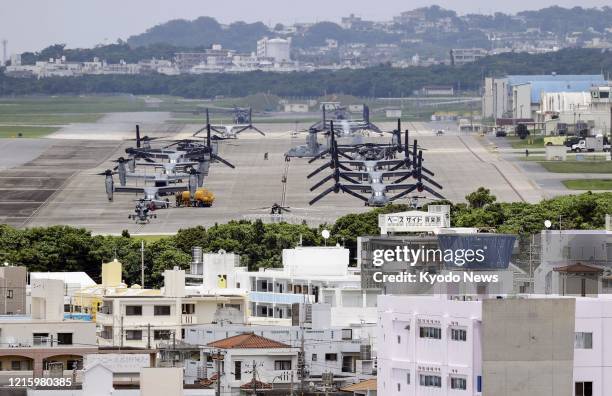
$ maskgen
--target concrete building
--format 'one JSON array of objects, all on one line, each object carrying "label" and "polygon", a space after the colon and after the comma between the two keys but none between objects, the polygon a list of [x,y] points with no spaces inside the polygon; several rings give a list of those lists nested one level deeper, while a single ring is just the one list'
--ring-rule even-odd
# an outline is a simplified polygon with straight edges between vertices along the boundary
[{"label": "concrete building", "polygon": [[607,351],[612,347],[605,335],[609,332],[612,301],[606,294],[597,298],[579,297],[518,296],[514,298],[497,298],[467,301],[451,299],[446,295],[433,296],[379,296],[379,316],[377,341],[378,361],[378,394],[390,395],[522,395],[555,396],[560,395],[607,396],[611,369]]},{"label": "concrete building", "polygon": [[185,271],[176,269],[164,271],[164,287],[161,291],[148,289],[132,288],[121,294],[104,296],[95,321],[99,328],[99,346],[123,346],[149,348],[168,341],[184,339],[185,327],[197,324],[211,323],[221,320],[240,323],[246,322],[246,299],[244,294],[220,289],[216,292],[202,293],[187,290],[185,286]]},{"label": "concrete building", "polygon": [[41,279],[32,281],[32,300],[31,315],[10,315],[0,317],[0,369],[2,373],[0,382],[6,383],[9,377],[23,377],[40,376],[53,365],[69,372],[75,368],[82,367],[83,355],[97,352],[96,333],[95,323],[81,320],[64,320],[64,285],[61,280]]},{"label": "concrete building", "polygon": [[[215,396],[215,390],[191,385],[189,388],[184,388],[182,370],[177,368],[163,368],[144,366],[137,364],[128,365],[118,368],[116,364],[106,359],[103,361],[99,361],[86,367],[81,375],[82,381],[82,387],[74,386],[40,387],[27,390],[27,396],[137,396],[141,395],[188,396]],[[127,378],[136,378],[127,384],[125,374],[129,374]],[[135,359],[130,359],[133,364]]]},{"label": "concrete building", "polygon": [[[238,324],[213,324],[192,326],[186,332],[184,342],[190,345],[201,347],[224,338],[249,333],[281,342],[297,349],[301,347],[303,339],[305,361],[310,381],[321,384],[324,373],[332,373],[336,383],[342,384],[351,383],[358,379],[369,379],[375,374],[374,359],[372,351],[375,324],[365,324],[356,328],[348,327],[335,327],[330,324],[329,306],[325,309],[318,304],[312,307],[312,322],[305,323],[289,326]],[[185,377],[195,381],[202,372],[208,370],[215,370],[211,362],[205,369],[202,362],[189,361],[185,363]]]},{"label": "concrete building", "polygon": [[287,113],[305,113],[309,111],[309,107],[307,103],[286,103],[285,105],[284,103],[283,111]]},{"label": "concrete building", "polygon": [[[538,294],[589,295],[612,291],[608,278],[612,272],[612,232],[605,230],[544,230],[539,234],[540,255],[540,265],[534,270],[534,292]],[[578,276],[583,273],[587,276]]]},{"label": "concrete building", "polygon": [[273,389],[289,389],[292,383],[297,381],[298,349],[284,343],[253,334],[241,334],[209,343],[203,354],[204,359],[214,361],[219,367],[220,372],[225,374],[220,376],[221,394],[239,395],[246,391],[259,390],[260,392]]},{"label": "concrete building", "polygon": [[535,112],[540,110],[541,95],[547,93],[572,92],[589,92],[592,86],[607,85],[603,75],[559,75],[554,73],[549,75],[510,75],[503,77],[485,77],[482,104],[483,118],[505,118],[524,119],[535,118]]},{"label": "concrete building", "polygon": [[456,66],[461,66],[465,64],[474,62],[488,55],[488,51],[484,49],[480,48],[471,48],[467,49],[451,49],[450,54],[451,65]]},{"label": "concrete building", "polygon": [[308,304],[325,303],[331,305],[331,325],[336,326],[346,326],[363,322],[372,323],[375,318],[375,306],[377,291],[369,292],[361,290],[361,279],[356,268],[349,266],[349,250],[341,247],[301,247],[283,250],[282,256],[283,268],[279,269],[271,268],[261,270],[257,272],[237,272],[236,278],[242,289],[248,292],[250,320],[264,320],[269,323],[271,319],[277,323],[289,324],[293,314],[292,310],[293,304]]},{"label": "concrete building", "polygon": [[19,266],[11,266],[4,264],[6,265],[0,267],[0,287],[2,291],[0,293],[0,315],[23,315],[27,313],[26,292],[27,285],[26,280],[27,276],[25,267]]},{"label": "concrete building", "polygon": [[454,87],[450,85],[449,86],[439,85],[428,85],[421,88],[422,95],[427,96],[453,96],[455,92],[454,91]]},{"label": "concrete building", "polygon": [[270,58],[277,62],[286,62],[290,61],[291,40],[289,40],[278,38],[269,39],[267,36],[257,41],[257,56],[260,58]]}]

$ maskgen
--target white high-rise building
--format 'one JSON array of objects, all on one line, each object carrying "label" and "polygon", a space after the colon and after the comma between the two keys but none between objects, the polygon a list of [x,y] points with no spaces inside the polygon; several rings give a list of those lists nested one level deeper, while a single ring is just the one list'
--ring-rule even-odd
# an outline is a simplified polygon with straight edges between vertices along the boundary
[{"label": "white high-rise building", "polygon": [[286,62],[290,60],[290,48],[291,44],[290,40],[278,38],[269,39],[267,36],[257,41],[257,56],[261,58],[269,58],[274,59],[275,62]]}]

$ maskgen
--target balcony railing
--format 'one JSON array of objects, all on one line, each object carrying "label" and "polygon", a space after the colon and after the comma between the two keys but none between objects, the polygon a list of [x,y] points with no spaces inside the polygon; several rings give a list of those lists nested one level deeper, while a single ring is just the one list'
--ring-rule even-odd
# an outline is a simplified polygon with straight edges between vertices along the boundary
[{"label": "balcony railing", "polygon": [[40,336],[34,336],[29,338],[5,337],[0,338],[0,348],[40,348],[63,347],[68,347],[73,344],[66,344],[59,342],[57,338],[48,337]]}]

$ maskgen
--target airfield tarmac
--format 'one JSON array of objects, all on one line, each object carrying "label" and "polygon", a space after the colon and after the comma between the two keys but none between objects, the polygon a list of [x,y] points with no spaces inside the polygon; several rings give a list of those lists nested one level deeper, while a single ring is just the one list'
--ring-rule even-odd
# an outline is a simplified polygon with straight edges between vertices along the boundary
[{"label": "airfield tarmac", "polygon": [[[0,221],[20,227],[46,226],[60,224],[87,228],[95,233],[119,233],[125,229],[133,233],[162,234],[197,225],[209,226],[231,220],[254,219],[270,220],[268,207],[275,202],[292,209],[283,219],[292,223],[306,221],[310,224],[331,223],[341,215],[369,210],[362,202],[345,194],[330,194],[311,207],[307,203],[332,182],[311,193],[308,188],[329,173],[324,171],[309,181],[305,176],[324,162],[309,164],[307,159],[284,160],[284,153],[291,147],[304,144],[304,134],[294,137],[288,132],[296,126],[292,123],[257,123],[258,127],[267,133],[264,137],[250,130],[240,134],[239,139],[220,142],[219,154],[237,167],[233,170],[217,162],[212,165],[204,186],[215,194],[216,200],[211,208],[174,208],[156,211],[158,217],[146,225],[136,224],[128,218],[138,194],[116,194],[113,203],[107,200],[104,188],[104,178],[96,174],[114,166],[111,161],[124,154],[124,149],[134,144],[121,139],[133,137],[134,124],[140,123],[143,135],[179,138],[188,137],[201,126],[167,122],[169,115],[165,113],[123,113],[109,115],[94,124],[76,124],[60,130],[44,140],[47,145],[37,157],[30,153],[23,162],[3,172],[0,181]],[[410,123],[404,125],[426,150],[424,154],[424,165],[436,173],[435,180],[445,187],[441,192],[445,197],[456,202],[464,201],[465,195],[485,185],[501,201],[517,201],[536,202],[546,196],[543,190],[517,165],[483,146],[479,137],[460,135],[452,130],[452,125],[434,125],[430,123]],[[22,156],[18,150],[0,147],[0,155]],[[388,142],[391,135],[368,137],[370,141]],[[433,129],[443,126],[447,131],[444,136],[435,136]],[[385,130],[392,130],[395,123],[378,123]]]}]

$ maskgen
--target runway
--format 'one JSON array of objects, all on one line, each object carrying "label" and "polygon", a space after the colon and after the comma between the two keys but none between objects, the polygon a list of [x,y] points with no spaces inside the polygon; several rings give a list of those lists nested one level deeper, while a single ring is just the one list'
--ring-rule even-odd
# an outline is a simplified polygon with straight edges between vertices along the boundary
[{"label": "runway", "polygon": [[[286,163],[284,153],[291,147],[304,144],[304,134],[295,139],[289,132],[296,124],[258,124],[267,136],[251,131],[243,132],[238,139],[220,142],[220,155],[235,165],[235,170],[218,163],[212,165],[204,186],[215,194],[215,202],[211,208],[174,208],[156,211],[158,217],[144,226],[127,219],[139,194],[116,194],[113,202],[107,201],[103,177],[96,174],[114,166],[111,161],[124,153],[134,143],[120,140],[131,135],[118,127],[111,128],[116,132],[100,141],[104,128],[102,124],[84,128],[81,134],[73,127],[66,131],[59,131],[48,148],[37,158],[3,173],[0,188],[0,220],[21,227],[46,226],[60,224],[84,227],[95,233],[119,233],[124,229],[134,233],[173,233],[179,229],[199,225],[208,226],[233,220],[254,219],[270,220],[268,207],[275,203],[290,207],[292,211],[284,216],[284,221],[312,224],[331,223],[341,215],[370,210],[361,201],[342,193],[329,195],[312,206],[307,203],[332,182],[311,193],[308,188],[329,173],[324,171],[310,180],[305,176],[325,161],[309,164],[307,159],[293,159]],[[463,202],[466,195],[481,186],[489,188],[499,201],[538,201],[540,196],[537,189],[520,169],[485,149],[476,137],[459,135],[451,130],[443,136],[435,136],[430,123],[412,123],[406,126],[411,130],[410,139],[416,138],[424,149],[424,165],[435,173],[435,180],[445,187],[440,193],[454,202]],[[201,126],[186,125],[179,128],[176,124],[161,122],[152,116],[148,128],[153,136],[170,135],[175,138],[187,137]],[[137,116],[111,116],[105,120],[121,120],[128,129]],[[378,142],[390,142],[390,135],[377,136],[366,138]],[[386,130],[394,129],[395,122],[379,124]],[[75,140],[76,136],[93,138],[93,140]]]}]

